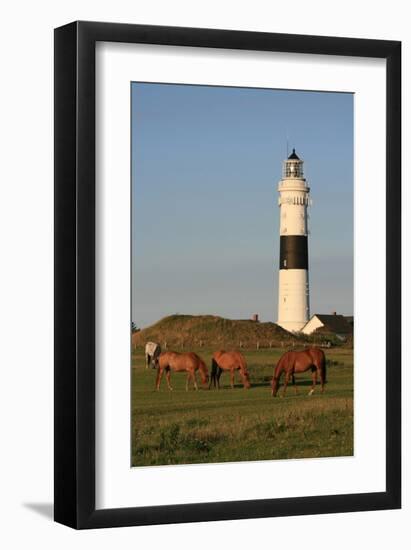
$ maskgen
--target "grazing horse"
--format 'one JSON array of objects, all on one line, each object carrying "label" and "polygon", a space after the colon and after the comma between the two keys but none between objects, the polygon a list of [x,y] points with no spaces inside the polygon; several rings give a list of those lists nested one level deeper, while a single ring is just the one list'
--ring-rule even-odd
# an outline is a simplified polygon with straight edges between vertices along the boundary
[{"label": "grazing horse", "polygon": [[219,389],[220,387],[219,381],[223,371],[230,371],[230,382],[231,388],[234,388],[234,375],[236,370],[238,370],[240,374],[244,386],[247,390],[251,386],[247,369],[247,365],[244,357],[240,352],[234,351],[226,352],[222,350],[214,353],[212,357],[211,370],[210,389],[212,384]]},{"label": "grazing horse", "polygon": [[160,344],[153,342],[147,342],[145,346],[145,358],[146,368],[147,370],[151,363],[153,368],[157,367],[156,366],[156,361],[158,357],[161,353],[161,348]]},{"label": "grazing horse", "polygon": [[188,391],[189,380],[191,379],[196,390],[198,390],[198,387],[196,379],[196,371],[199,371],[203,386],[207,385],[209,377],[207,368],[203,360],[196,354],[192,352],[182,353],[169,351],[161,353],[157,359],[158,371],[156,381],[156,389],[159,390],[162,377],[165,370],[168,389],[172,390],[170,379],[171,371],[176,372],[187,372],[186,391]]},{"label": "grazing horse", "polygon": [[[277,393],[281,377],[283,370],[285,373],[285,379],[284,383],[283,396],[285,395],[286,389],[291,376],[295,385],[294,374],[305,372],[310,369],[312,373],[312,386],[309,392],[309,396],[313,394],[317,380],[317,376],[319,373],[321,384],[321,392],[323,392],[326,381],[326,360],[324,352],[320,349],[315,347],[311,347],[301,351],[288,351],[281,356],[275,368],[272,383],[272,396],[275,397]],[[295,386],[296,394],[298,388]]]}]

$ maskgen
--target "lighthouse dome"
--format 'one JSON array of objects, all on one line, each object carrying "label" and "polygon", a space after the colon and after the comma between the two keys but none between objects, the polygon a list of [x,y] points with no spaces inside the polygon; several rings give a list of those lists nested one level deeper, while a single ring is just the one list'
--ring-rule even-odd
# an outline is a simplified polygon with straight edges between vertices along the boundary
[{"label": "lighthouse dome", "polygon": [[293,148],[292,152],[289,156],[288,159],[291,160],[300,160],[298,156],[295,152],[295,148]]}]

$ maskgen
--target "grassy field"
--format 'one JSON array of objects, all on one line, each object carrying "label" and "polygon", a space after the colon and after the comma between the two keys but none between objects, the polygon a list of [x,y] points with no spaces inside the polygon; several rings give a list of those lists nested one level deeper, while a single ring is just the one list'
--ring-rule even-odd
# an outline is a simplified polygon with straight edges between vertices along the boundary
[{"label": "grassy field", "polygon": [[[221,377],[222,388],[218,390],[185,391],[185,374],[172,374],[171,379],[174,390],[169,392],[164,376],[159,393],[154,390],[156,371],[152,369],[145,370],[143,350],[133,352],[132,367],[132,466],[260,460],[339,456],[353,455],[353,355],[351,349],[335,348],[325,351],[327,359],[327,384],[324,394],[320,394],[318,386],[313,396],[307,396],[311,383],[310,372],[296,376],[298,391],[297,396],[292,385],[288,386],[286,398],[271,398],[270,387],[274,364],[284,350],[268,349],[243,352],[248,364],[252,386],[251,390],[244,390],[237,376],[234,390],[229,387],[228,373]],[[195,350],[210,366],[211,350],[202,349]]]}]

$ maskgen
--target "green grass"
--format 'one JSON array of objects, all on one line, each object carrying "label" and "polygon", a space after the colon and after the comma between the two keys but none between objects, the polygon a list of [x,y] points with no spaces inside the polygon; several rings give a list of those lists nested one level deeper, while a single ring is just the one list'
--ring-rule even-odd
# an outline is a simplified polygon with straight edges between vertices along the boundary
[{"label": "green grass", "polygon": [[[270,387],[274,364],[284,349],[244,351],[248,364],[252,386],[251,390],[244,390],[237,376],[234,390],[229,387],[228,374],[222,374],[220,390],[185,391],[186,374],[175,373],[170,376],[174,390],[169,392],[164,376],[159,393],[154,390],[156,371],[152,369],[145,370],[143,353],[139,351],[133,354],[132,382],[132,465],[137,466],[215,462],[342,456],[353,455],[353,369],[352,350],[341,348],[326,350],[328,382],[324,394],[320,394],[318,386],[313,396],[307,395],[311,385],[310,372],[296,376],[299,393],[295,395],[293,385],[288,386],[286,397],[271,398]],[[202,349],[195,350],[209,365],[212,351]]]}]

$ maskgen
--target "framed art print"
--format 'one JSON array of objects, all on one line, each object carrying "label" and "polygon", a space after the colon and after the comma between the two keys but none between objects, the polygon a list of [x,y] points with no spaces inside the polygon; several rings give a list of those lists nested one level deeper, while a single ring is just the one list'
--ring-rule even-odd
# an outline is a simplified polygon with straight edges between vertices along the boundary
[{"label": "framed art print", "polygon": [[89,528],[400,508],[401,502],[401,336],[401,231],[400,108],[401,46],[399,42],[217,30],[76,22],[55,30],[55,520],[75,528]]}]

